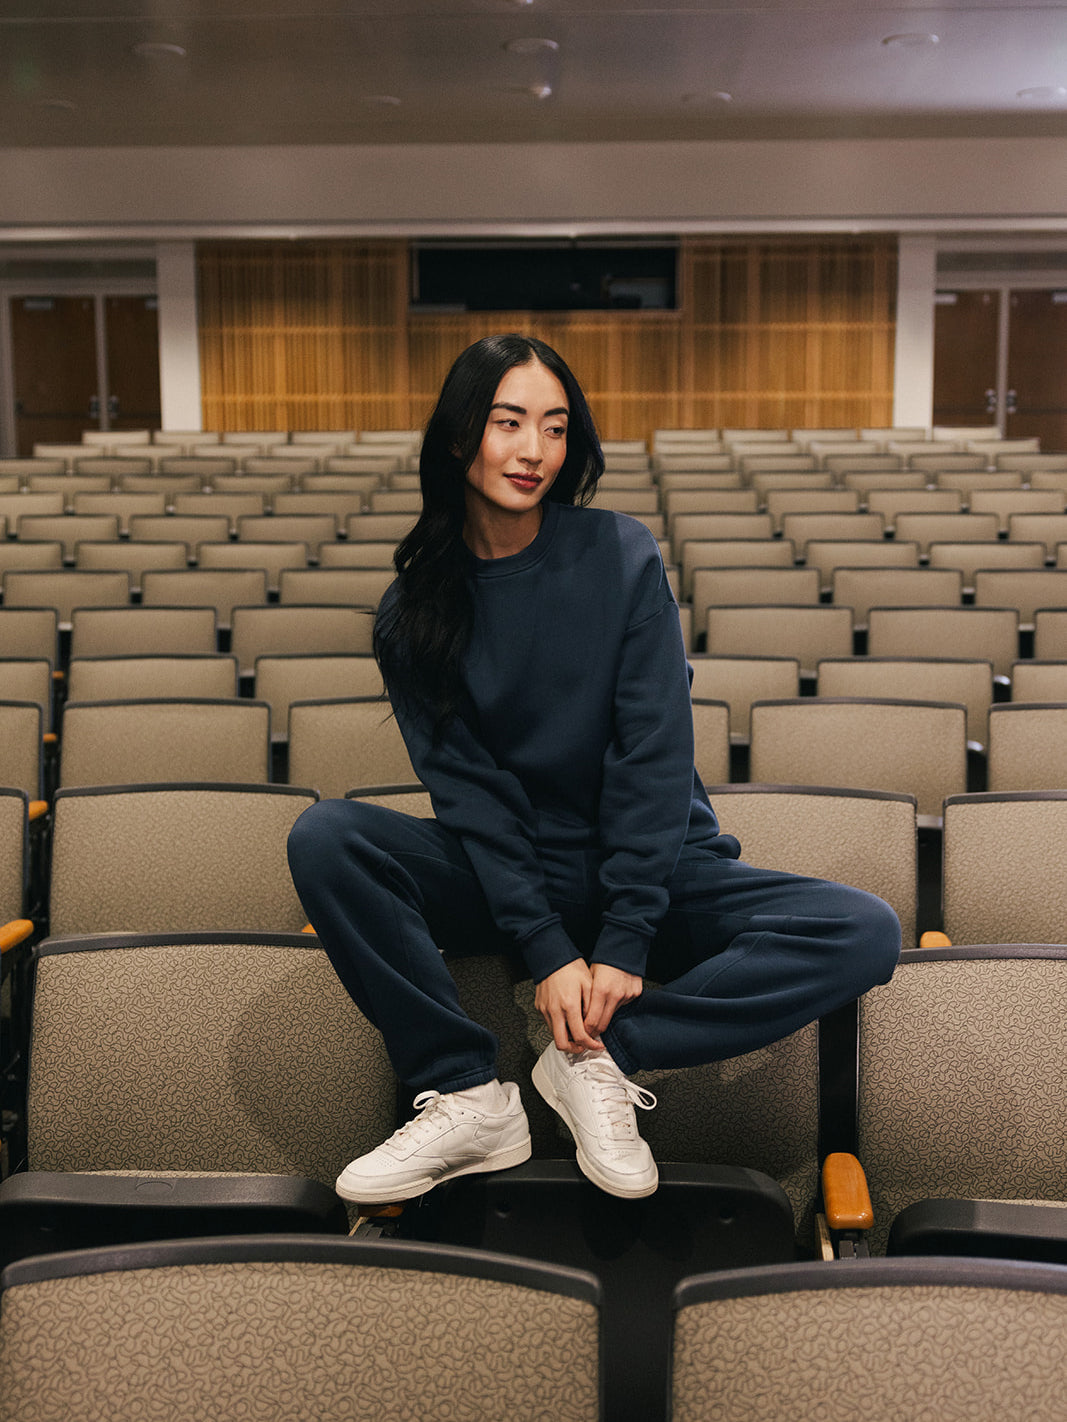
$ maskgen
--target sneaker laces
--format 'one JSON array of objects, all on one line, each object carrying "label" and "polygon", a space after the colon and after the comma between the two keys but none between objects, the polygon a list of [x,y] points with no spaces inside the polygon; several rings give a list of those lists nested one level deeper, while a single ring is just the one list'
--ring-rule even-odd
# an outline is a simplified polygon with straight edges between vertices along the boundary
[{"label": "sneaker laces", "polygon": [[427,1090],[414,1097],[413,1105],[417,1114],[397,1129],[389,1139],[390,1144],[401,1139],[410,1140],[415,1143],[431,1138],[443,1120],[454,1122],[458,1119],[457,1113],[463,1111],[462,1103],[455,1100],[452,1093],[443,1094],[435,1090]]},{"label": "sneaker laces", "polygon": [[599,1116],[608,1128],[611,1139],[618,1141],[631,1141],[639,1139],[633,1107],[649,1110],[657,1106],[657,1098],[653,1093],[628,1078],[606,1052],[595,1053],[585,1052],[571,1059],[572,1068],[579,1070],[591,1084]]}]

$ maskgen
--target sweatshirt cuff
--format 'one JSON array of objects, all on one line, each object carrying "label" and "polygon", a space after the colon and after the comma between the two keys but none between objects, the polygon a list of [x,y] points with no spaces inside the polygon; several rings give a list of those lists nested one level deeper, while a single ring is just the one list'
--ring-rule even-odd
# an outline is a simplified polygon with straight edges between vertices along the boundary
[{"label": "sweatshirt cuff", "polygon": [[595,949],[590,958],[591,963],[601,963],[638,976],[644,976],[651,941],[649,937],[631,928],[607,919],[603,924]]},{"label": "sweatshirt cuff", "polygon": [[560,968],[582,956],[558,920],[537,930],[534,934],[520,942],[519,946],[526,964],[535,983],[539,983]]}]

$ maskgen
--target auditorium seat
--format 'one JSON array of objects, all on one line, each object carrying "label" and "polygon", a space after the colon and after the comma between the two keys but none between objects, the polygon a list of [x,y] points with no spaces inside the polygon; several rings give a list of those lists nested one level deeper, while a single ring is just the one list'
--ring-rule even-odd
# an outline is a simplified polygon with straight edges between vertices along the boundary
[{"label": "auditorium seat", "polygon": [[372,647],[374,612],[368,609],[341,606],[273,605],[236,606],[232,613],[231,649],[237,655],[240,676],[252,677],[257,657],[292,653],[315,654],[342,653],[352,655],[370,654]]},{"label": "auditorium seat", "polygon": [[119,700],[138,700],[163,697],[180,698],[184,696],[215,699],[238,696],[236,657],[219,653],[191,654],[163,651],[146,655],[92,655],[71,657],[67,673],[67,697],[71,702]]},{"label": "auditorium seat", "polygon": [[295,700],[327,700],[383,696],[382,678],[375,659],[369,655],[326,654],[318,656],[295,653],[286,655],[266,655],[256,658],[254,670],[254,688],[256,697],[270,705],[272,738],[276,741],[288,740],[289,706]]},{"label": "auditorium seat", "polygon": [[323,798],[343,798],[349,790],[395,783],[410,783],[416,780],[400,730],[387,702],[376,696],[339,699],[291,700],[289,707],[288,737],[289,741],[288,777],[290,785],[311,787]]},{"label": "auditorium seat", "polygon": [[[153,655],[163,648],[172,654],[208,654],[217,651],[216,611],[211,607],[163,607],[122,606],[98,608],[75,608],[71,622],[70,654],[72,658],[83,656]],[[4,625],[0,620],[0,636]]]}]

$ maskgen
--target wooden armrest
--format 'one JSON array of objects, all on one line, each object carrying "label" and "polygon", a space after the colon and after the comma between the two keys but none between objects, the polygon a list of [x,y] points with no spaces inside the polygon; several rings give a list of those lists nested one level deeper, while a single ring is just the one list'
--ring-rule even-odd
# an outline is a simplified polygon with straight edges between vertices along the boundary
[{"label": "wooden armrest", "polygon": [[16,919],[0,926],[0,953],[5,953],[22,942],[32,934],[35,926],[32,921],[25,919]]},{"label": "wooden armrest", "polygon": [[45,732],[43,735],[43,744],[47,747],[55,747],[58,743],[58,735],[54,732]]},{"label": "wooden armrest", "polygon": [[315,934],[316,931],[312,925],[309,923],[302,928],[301,932],[305,934]]},{"label": "wooden armrest", "polygon": [[874,1215],[863,1167],[854,1155],[844,1152],[836,1152],[828,1155],[823,1163],[822,1174],[823,1199],[827,1220],[832,1230],[869,1230],[873,1225]]},{"label": "wooden armrest", "polygon": [[65,672],[61,669],[55,669],[52,673],[53,681],[57,683],[65,681]]},{"label": "wooden armrest", "polygon": [[920,947],[929,949],[934,948],[951,946],[951,941],[944,933],[937,931],[926,931],[921,935],[920,942]]},{"label": "wooden armrest", "polygon": [[39,819],[46,815],[49,808],[49,804],[47,800],[30,800],[28,808],[28,820],[33,821]]}]

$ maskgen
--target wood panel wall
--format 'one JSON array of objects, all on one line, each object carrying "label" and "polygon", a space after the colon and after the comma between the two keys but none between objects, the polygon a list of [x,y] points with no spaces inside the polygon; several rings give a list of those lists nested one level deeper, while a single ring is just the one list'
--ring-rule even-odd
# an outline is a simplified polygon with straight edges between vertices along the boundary
[{"label": "wood panel wall", "polygon": [[585,387],[604,438],[649,438],[656,427],[884,426],[892,423],[896,243],[893,238],[685,240],[680,259],[680,309],[674,312],[424,313],[407,309],[409,253],[404,242],[204,243],[199,250],[200,339],[204,426],[211,429],[368,429],[420,427],[428,414],[446,369],[460,349],[483,334],[508,328],[530,332],[558,348]]}]

